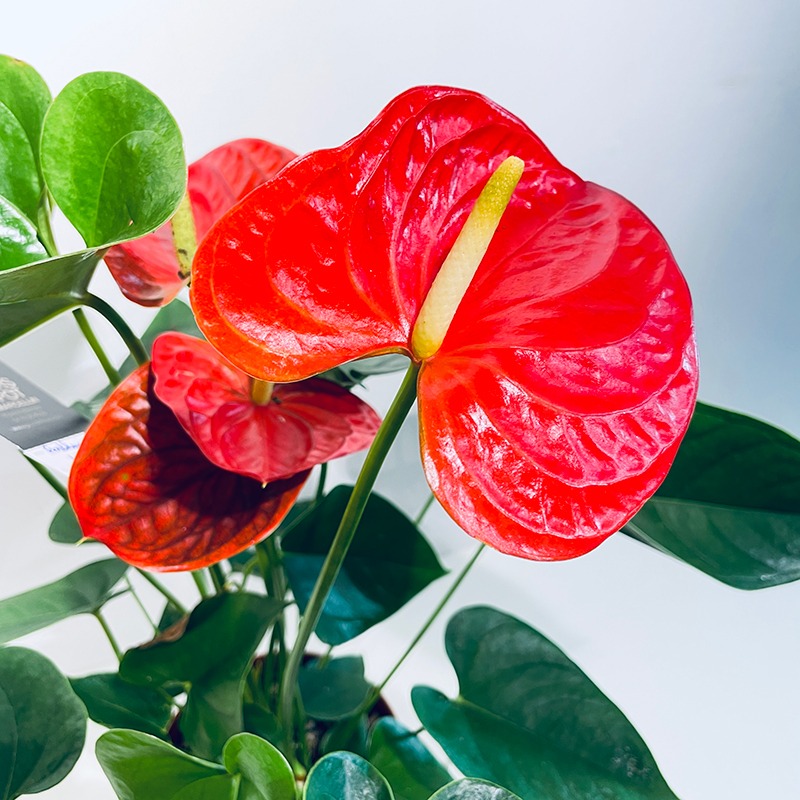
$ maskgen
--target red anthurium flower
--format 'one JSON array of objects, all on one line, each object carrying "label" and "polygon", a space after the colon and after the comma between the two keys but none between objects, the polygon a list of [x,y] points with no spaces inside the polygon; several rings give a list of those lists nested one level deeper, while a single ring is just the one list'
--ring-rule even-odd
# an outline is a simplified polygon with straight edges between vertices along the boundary
[{"label": "red anthurium flower", "polygon": [[296,161],[230,211],[210,232],[195,258],[192,294],[197,320],[211,342],[243,370],[267,380],[295,381],[354,358],[386,352],[404,352],[420,364],[417,389],[423,464],[429,483],[444,507],[468,533],[505,552],[536,559],[562,559],[585,553],[626,522],[663,480],[690,418],[698,384],[689,292],[665,241],[649,220],[627,200],[566,170],[521,121],[479,94],[441,87],[420,87],[397,97],[364,132],[339,148],[312,153]]},{"label": "red anthurium flower", "polygon": [[260,386],[224,358],[207,342],[179,333],[165,333],[154,342],[152,367],[155,395],[172,410],[181,424],[208,459],[218,466],[266,482],[287,477],[316,465],[369,446],[380,424],[380,418],[368,405],[346,390],[328,381],[317,378],[297,383],[267,387],[268,396],[258,397]]},{"label": "red anthurium flower", "polygon": [[[275,175],[283,166],[296,157],[291,151],[259,139],[242,139],[225,144],[209,153],[188,167],[188,192],[193,212],[198,242],[224,213],[256,187]],[[110,248],[105,257],[105,261],[124,295],[133,301],[145,306],[159,306],[170,302],[188,282],[189,275],[183,274],[177,257],[170,223],[166,223],[150,235]]]},{"label": "red anthurium flower", "polygon": [[104,542],[119,558],[136,566],[168,571],[200,568],[224,559],[263,539],[276,528],[294,502],[309,471],[263,485],[257,481],[222,469],[211,463],[194,444],[168,408],[152,395],[149,366],[140,367],[115,389],[87,431],[71,470],[68,495],[85,536]]}]

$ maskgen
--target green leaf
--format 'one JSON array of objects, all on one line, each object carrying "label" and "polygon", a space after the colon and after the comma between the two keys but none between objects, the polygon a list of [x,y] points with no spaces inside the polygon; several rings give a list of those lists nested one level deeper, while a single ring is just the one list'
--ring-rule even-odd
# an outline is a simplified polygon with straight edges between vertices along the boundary
[{"label": "green leaf", "polygon": [[54,582],[0,601],[0,643],[7,642],[77,614],[94,612],[102,606],[109,597],[113,588],[126,572],[128,565],[115,558],[111,558],[89,564]]},{"label": "green leaf", "polygon": [[243,733],[232,737],[225,745],[223,759],[226,769],[233,775],[241,775],[238,798],[242,800],[295,800],[296,795],[294,775],[290,766],[279,750],[267,741],[248,733]]},{"label": "green leaf", "polygon": [[164,686],[177,681],[188,684],[187,702],[180,720],[180,729],[188,746],[195,754],[205,758],[218,758],[228,737],[243,731],[242,698],[244,682],[257,646],[282,609],[282,604],[266,597],[243,593],[222,594],[201,603],[191,614],[181,637],[174,640],[158,641],[127,651],[120,666],[120,676],[129,681],[151,686]]},{"label": "green leaf", "polygon": [[48,532],[49,538],[56,543],[75,544],[81,540],[83,536],[81,529],[71,505],[65,501],[58,510],[50,524]]},{"label": "green leaf", "polygon": [[397,354],[384,355],[368,357],[344,364],[322,374],[321,376],[346,388],[350,388],[361,383],[367,378],[373,375],[386,374],[406,369],[408,365],[408,357]]},{"label": "green leaf", "polygon": [[0,648],[0,800],[12,800],[24,794],[31,794],[45,790],[59,783],[72,769],[82,751],[86,730],[86,711],[65,678],[51,662],[36,652],[21,648]]},{"label": "green leaf", "polygon": [[23,215],[20,210],[4,197],[0,196],[0,272],[5,270],[41,260],[47,257],[47,253],[37,237],[37,233],[35,228],[28,218]]},{"label": "green leaf", "polygon": [[8,56],[0,55],[0,195],[10,200],[32,223],[36,218],[43,191],[39,165],[39,144],[44,116],[51,101],[49,89],[36,71],[26,63]]},{"label": "green leaf", "polygon": [[667,478],[654,496],[623,530],[635,538],[673,555],[719,580],[740,589],[755,589],[778,585],[800,579],[800,441],[767,424],[741,414],[698,403],[689,429]]},{"label": "green leaf", "polygon": [[616,800],[676,800],[659,771],[649,749],[627,719],[565,654],[538,632],[514,618],[490,608],[476,607],[460,611],[449,623],[446,635],[447,651],[459,678],[460,694],[454,701],[432,688],[416,687],[412,694],[413,705],[424,726],[465,776],[490,780],[517,793],[524,800],[552,797],[586,800],[612,796]]},{"label": "green leaf", "polygon": [[245,702],[243,708],[244,730],[277,745],[282,742],[283,730],[277,717],[273,712],[259,705]]},{"label": "green leaf", "polygon": [[323,735],[319,746],[320,754],[328,754],[338,751],[345,750],[366,758],[368,757],[368,719],[367,714],[361,714],[355,720],[351,717],[333,723]]},{"label": "green leaf", "polygon": [[237,796],[236,781],[223,767],[191,756],[156,738],[140,732],[125,730],[115,730],[103,734],[98,740],[96,746],[97,759],[120,800],[235,800]]},{"label": "green leaf", "polygon": [[50,191],[67,218],[78,230],[89,247],[102,246],[143,236],[162,225],[176,209],[186,191],[186,169],[181,137],[177,124],[161,101],[137,81],[118,73],[96,72],[83,75],[70,82],[54,100],[45,117],[41,145],[42,168]]},{"label": "green leaf", "polygon": [[70,679],[73,690],[83,702],[92,720],[109,728],[128,728],[162,737],[166,736],[172,712],[172,704],[159,692],[151,688],[133,684],[123,680],[115,672]]},{"label": "green leaf", "polygon": [[359,656],[347,656],[342,658],[333,659],[325,663],[319,660],[311,661],[302,668],[298,679],[299,687],[305,711],[309,716],[323,720],[338,720],[352,715],[371,692],[371,685],[365,680],[363,659]]},{"label": "green leaf", "polygon": [[[445,574],[434,552],[414,524],[393,505],[376,494],[372,494],[336,582],[326,603],[316,631],[320,639],[329,645],[338,645],[351,639],[393,614],[430,583]],[[333,490],[283,538],[284,565],[291,588],[301,610],[305,610],[314,585],[352,491],[352,487],[340,486]]]},{"label": "green leaf", "polygon": [[303,796],[304,800],[393,800],[392,792],[382,775],[368,762],[354,753],[338,752],[326,756],[316,763],[309,773],[305,784]]},{"label": "green leaf", "polygon": [[0,271],[0,346],[4,345],[54,316],[79,305],[86,294],[88,285],[101,254],[93,249]]},{"label": "green leaf", "polygon": [[369,746],[369,760],[385,777],[391,786],[397,800],[428,800],[432,792],[449,783],[452,779],[447,770],[440,764],[420,741],[418,737],[392,718],[384,717],[377,721],[372,730]]},{"label": "green leaf", "polygon": [[462,779],[450,783],[430,797],[430,800],[521,800],[517,795],[495,784],[484,781],[472,779]]}]

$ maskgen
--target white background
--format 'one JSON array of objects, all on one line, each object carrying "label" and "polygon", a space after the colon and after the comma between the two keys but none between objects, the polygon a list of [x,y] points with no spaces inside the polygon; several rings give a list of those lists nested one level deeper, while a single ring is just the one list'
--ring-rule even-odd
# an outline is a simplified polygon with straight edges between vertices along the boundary
[{"label": "white background", "polygon": [[[670,243],[694,293],[702,370],[701,399],[754,414],[800,435],[797,231],[800,153],[800,3],[790,0],[488,2],[417,0],[354,2],[94,2],[4,4],[0,25],[0,50],[34,64],[55,92],[81,72],[100,69],[127,72],[161,95],[182,127],[190,161],[224,141],[243,136],[265,137],[299,152],[338,144],[359,131],[392,96],[417,83],[444,83],[482,91],[524,119],[568,167],[631,198],[657,223]],[[792,800],[800,795],[798,665],[800,661],[800,584],[743,594],[620,536],[589,556],[564,564],[534,564],[486,553],[451,605],[487,603],[521,616],[556,641],[629,716],[654,752],[665,776],[682,800]],[[59,500],[7,443],[0,442],[0,596],[56,578],[98,554],[97,548],[74,549],[49,543],[45,530]],[[104,382],[102,376],[67,316],[5,348],[0,357],[67,402],[89,395]],[[112,669],[114,659],[92,618],[58,624],[23,641],[47,654],[69,675]],[[350,649],[366,650],[369,676],[380,679],[446,586],[435,585],[377,633],[367,634]],[[454,689],[438,625],[389,688],[390,701],[402,718],[413,722],[407,689],[418,682]],[[411,423],[380,487],[413,513],[426,497]],[[65,799],[114,797],[89,748],[67,781],[42,796]],[[474,547],[437,508],[426,519],[426,528],[448,566],[458,568]],[[125,645],[137,643],[148,630],[122,599],[108,612]],[[367,395],[381,411],[388,405],[395,379],[383,379]],[[126,306],[104,274],[95,288],[122,308]],[[187,601],[193,597],[190,579],[179,575],[173,581]],[[123,354],[111,331],[97,323],[112,353]],[[125,309],[142,329],[149,314]],[[341,465],[339,475],[349,478],[358,465]]]}]

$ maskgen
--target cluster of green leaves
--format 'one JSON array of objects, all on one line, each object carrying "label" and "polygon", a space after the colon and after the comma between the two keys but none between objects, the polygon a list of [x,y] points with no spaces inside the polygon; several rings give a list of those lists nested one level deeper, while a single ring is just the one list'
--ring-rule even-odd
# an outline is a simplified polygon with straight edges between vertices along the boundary
[{"label": "cluster of green leaves", "polygon": [[[8,56],[0,56],[0,345],[5,344],[57,314],[87,302],[89,280],[105,250],[113,244],[146,235],[168,220],[185,193],[186,169],[181,136],[176,123],[159,99],[143,86],[125,75],[103,72],[85,74],[70,82],[54,100],[43,80],[31,66]],[[50,226],[50,213],[54,201],[81,235],[87,249],[58,257]]]}]

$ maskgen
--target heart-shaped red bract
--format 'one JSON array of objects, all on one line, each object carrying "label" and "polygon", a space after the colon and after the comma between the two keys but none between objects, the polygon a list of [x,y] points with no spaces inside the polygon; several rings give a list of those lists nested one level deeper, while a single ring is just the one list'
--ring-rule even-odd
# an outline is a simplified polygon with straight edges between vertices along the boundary
[{"label": "heart-shaped red bract", "polygon": [[426,477],[442,505],[467,532],[505,552],[536,559],[563,559],[586,553],[627,521],[664,478],[690,418],[698,385],[690,296],[683,278],[661,234],[637,208],[615,193],[581,179],[561,165],[522,121],[478,94],[444,87],[419,87],[396,98],[365,131],[341,147],[301,157],[231,210],[210,232],[196,256],[192,292],[197,323],[215,346],[246,372],[274,381],[297,380],[358,357],[393,351],[412,355],[410,337],[429,288],[489,176],[511,155],[524,160],[525,170],[438,352],[422,361],[418,382],[421,447]]},{"label": "heart-shaped red bract", "polygon": [[[198,242],[224,213],[256,187],[275,175],[283,166],[296,157],[291,151],[259,139],[240,139],[218,147],[189,166],[187,188],[192,208]],[[143,306],[159,306],[170,302],[186,284],[189,276],[181,274],[181,268],[176,255],[170,223],[166,223],[154,232],[144,237],[110,248],[105,257],[105,261],[122,292],[129,299]]]},{"label": "heart-shaped red bract", "polygon": [[172,410],[180,423],[209,460],[220,467],[266,482],[289,476],[330,460],[368,447],[380,424],[380,418],[368,405],[346,390],[328,381],[317,379],[274,386],[269,402],[260,406],[251,399],[251,379],[225,359],[205,341],[180,333],[166,333],[157,338],[153,347],[152,369],[155,395]]},{"label": "heart-shaped red bract", "polygon": [[309,471],[263,486],[257,481],[219,468],[206,459],[183,429],[171,411],[152,395],[148,365],[138,368],[114,390],[87,431],[72,468],[69,483],[69,498],[85,536],[104,542],[119,558],[135,566],[167,571],[197,569],[233,555],[266,537],[275,529],[295,501]]}]

